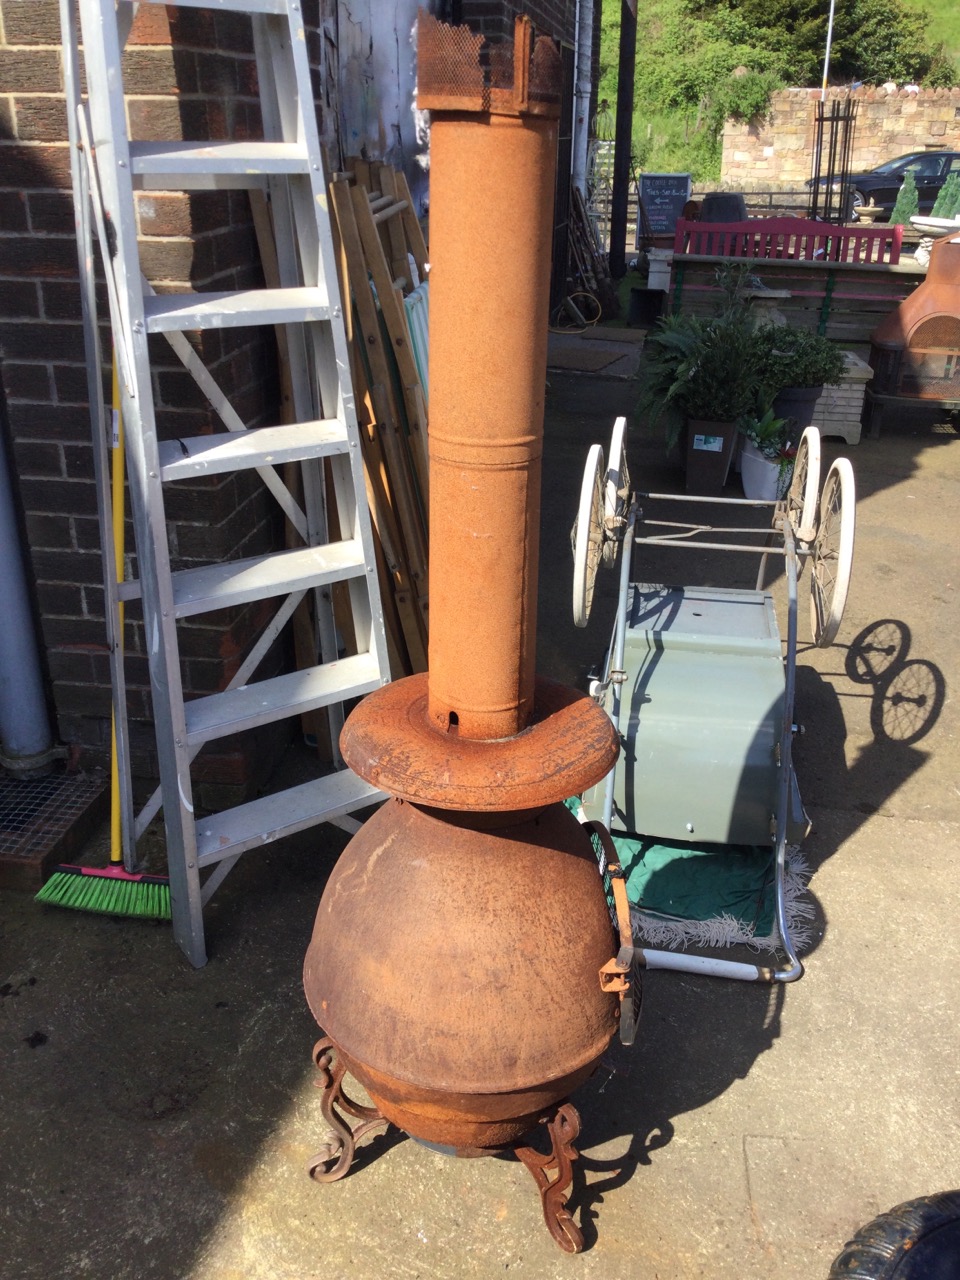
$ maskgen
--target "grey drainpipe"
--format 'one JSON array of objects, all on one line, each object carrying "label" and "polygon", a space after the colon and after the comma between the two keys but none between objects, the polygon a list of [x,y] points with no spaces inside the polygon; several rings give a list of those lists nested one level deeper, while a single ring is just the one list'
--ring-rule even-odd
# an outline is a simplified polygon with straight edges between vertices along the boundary
[{"label": "grey drainpipe", "polygon": [[594,0],[577,0],[575,48],[575,67],[574,106],[572,162],[572,180],[586,200],[588,159],[590,132],[590,107],[592,95],[592,61],[594,14]]},{"label": "grey drainpipe", "polygon": [[39,777],[48,772],[55,757],[64,754],[53,746],[22,551],[6,439],[6,414],[0,390],[0,765],[19,778]]}]

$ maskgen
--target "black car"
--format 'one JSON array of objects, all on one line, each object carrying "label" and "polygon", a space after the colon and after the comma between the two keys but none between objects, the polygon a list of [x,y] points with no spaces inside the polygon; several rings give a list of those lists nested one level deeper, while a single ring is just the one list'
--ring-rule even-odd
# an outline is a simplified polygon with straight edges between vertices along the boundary
[{"label": "black car", "polygon": [[960,172],[960,151],[925,151],[911,153],[886,162],[867,172],[850,174],[847,187],[851,195],[850,208],[853,221],[862,216],[883,220],[889,219],[905,176],[909,172],[913,172],[918,192],[920,214],[930,214],[936,199],[951,172]]}]

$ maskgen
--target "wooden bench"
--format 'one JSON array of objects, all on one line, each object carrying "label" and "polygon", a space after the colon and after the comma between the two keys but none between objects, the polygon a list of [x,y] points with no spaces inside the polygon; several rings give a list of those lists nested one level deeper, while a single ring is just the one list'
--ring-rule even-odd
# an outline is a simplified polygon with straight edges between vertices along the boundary
[{"label": "wooden bench", "polygon": [[899,262],[903,236],[903,226],[851,228],[799,218],[762,218],[730,223],[712,223],[678,219],[674,243],[674,254],[732,258],[765,259],[786,259],[844,264],[894,264]]},{"label": "wooden bench", "polygon": [[671,310],[714,315],[723,289],[718,269],[740,265],[759,278],[766,288],[779,291],[778,309],[789,323],[810,329],[866,354],[872,329],[924,279],[927,270],[908,255],[901,262],[902,227],[849,229],[798,218],[780,218],[716,224],[685,220],[678,221],[669,283]]}]

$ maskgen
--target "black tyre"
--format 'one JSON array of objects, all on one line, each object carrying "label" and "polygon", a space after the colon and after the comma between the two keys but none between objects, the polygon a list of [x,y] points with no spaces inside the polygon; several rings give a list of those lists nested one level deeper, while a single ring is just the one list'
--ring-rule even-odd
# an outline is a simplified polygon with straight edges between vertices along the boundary
[{"label": "black tyre", "polygon": [[956,1280],[960,1275],[960,1189],[905,1202],[862,1227],[846,1245],[833,1263],[828,1280]]}]

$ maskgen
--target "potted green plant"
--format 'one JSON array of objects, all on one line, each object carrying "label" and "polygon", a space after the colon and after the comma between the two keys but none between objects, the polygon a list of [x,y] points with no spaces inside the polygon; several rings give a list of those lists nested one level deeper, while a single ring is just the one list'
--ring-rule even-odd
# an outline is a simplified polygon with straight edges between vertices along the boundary
[{"label": "potted green plant", "polygon": [[688,491],[715,495],[723,489],[737,440],[737,421],[754,406],[759,387],[753,355],[754,327],[745,305],[735,301],[718,316],[706,318],[684,313],[667,316],[650,334],[645,345],[644,384],[639,407],[655,423],[663,420],[668,449],[676,446],[684,432]]},{"label": "potted green plant", "polygon": [[796,450],[790,440],[790,419],[777,416],[773,408],[769,407],[761,414],[751,413],[742,417],[738,425],[743,440],[741,458],[741,480],[745,496],[751,500],[773,501],[783,497],[791,481]]},{"label": "potted green plant", "polygon": [[828,339],[810,331],[787,325],[758,327],[754,336],[754,358],[756,362],[761,405],[771,404],[777,416],[790,419],[795,433],[812,423],[818,400],[824,386],[839,383],[845,368],[845,359],[842,351]]}]

